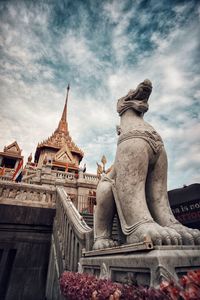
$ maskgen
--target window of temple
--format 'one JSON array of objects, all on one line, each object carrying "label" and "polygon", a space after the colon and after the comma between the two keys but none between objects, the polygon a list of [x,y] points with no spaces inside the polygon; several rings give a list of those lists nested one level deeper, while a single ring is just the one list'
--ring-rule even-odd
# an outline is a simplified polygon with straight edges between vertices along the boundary
[{"label": "window of temple", "polygon": [[3,157],[5,158],[2,159],[1,166],[5,166],[3,167],[13,169],[15,168],[16,161],[18,160],[15,159]]}]

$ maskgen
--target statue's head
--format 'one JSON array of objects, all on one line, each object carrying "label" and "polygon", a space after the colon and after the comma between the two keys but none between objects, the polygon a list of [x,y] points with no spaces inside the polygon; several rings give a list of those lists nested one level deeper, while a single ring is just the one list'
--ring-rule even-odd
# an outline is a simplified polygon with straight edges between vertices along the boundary
[{"label": "statue's head", "polygon": [[126,96],[119,99],[117,105],[117,110],[120,116],[127,110],[131,108],[137,112],[141,115],[142,115],[146,112],[147,112],[149,106],[148,104],[148,100],[150,95],[152,91],[152,84],[150,80],[146,79],[144,81],[139,84],[135,90],[130,90],[128,94]]},{"label": "statue's head", "polygon": [[146,79],[138,85],[132,96],[132,100],[148,101],[149,98],[152,91],[152,84],[150,80]]}]

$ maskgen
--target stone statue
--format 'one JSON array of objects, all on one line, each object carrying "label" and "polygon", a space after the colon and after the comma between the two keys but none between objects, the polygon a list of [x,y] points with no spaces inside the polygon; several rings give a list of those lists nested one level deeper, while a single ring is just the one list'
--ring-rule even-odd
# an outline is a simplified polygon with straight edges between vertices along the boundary
[{"label": "stone statue", "polygon": [[116,242],[112,240],[111,235],[113,219],[116,213],[118,215],[122,231],[126,238],[126,243],[135,243],[143,241],[149,235],[154,245],[187,245],[200,244],[200,231],[195,229],[189,229],[178,222],[175,218],[171,210],[168,199],[167,188],[167,158],[162,139],[152,126],[143,120],[143,115],[148,109],[148,100],[152,90],[152,85],[150,81],[146,79],[134,90],[130,90],[126,96],[119,99],[117,105],[117,110],[121,118],[120,127],[118,126],[117,131],[119,135],[115,160],[114,164],[109,174],[103,174],[101,180],[98,185],[96,198],[97,202],[94,219],[94,244],[93,249],[98,249],[115,246]]}]

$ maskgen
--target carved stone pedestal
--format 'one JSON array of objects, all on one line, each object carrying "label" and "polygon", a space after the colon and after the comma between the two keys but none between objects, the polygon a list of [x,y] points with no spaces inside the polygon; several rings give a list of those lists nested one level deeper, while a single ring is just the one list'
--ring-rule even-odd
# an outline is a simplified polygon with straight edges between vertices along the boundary
[{"label": "carved stone pedestal", "polygon": [[[118,282],[132,284],[136,283],[155,287],[159,285],[162,280],[169,280],[171,279],[175,281],[181,276],[187,273],[187,271],[200,268],[200,246],[155,246],[152,250],[148,249],[136,251],[130,249],[126,251],[119,253],[119,249],[115,253],[114,247],[111,254],[108,250],[101,250],[101,254],[96,251],[83,252],[84,257],[80,259],[79,267],[79,271],[96,275],[97,277],[110,279],[115,282]],[[120,247],[116,247],[117,250]]]}]

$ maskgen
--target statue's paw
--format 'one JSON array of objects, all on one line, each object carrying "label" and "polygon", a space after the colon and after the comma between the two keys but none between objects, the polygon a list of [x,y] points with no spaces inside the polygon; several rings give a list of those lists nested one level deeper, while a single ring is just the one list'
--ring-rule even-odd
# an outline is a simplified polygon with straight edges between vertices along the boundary
[{"label": "statue's paw", "polygon": [[170,242],[166,244],[170,245],[182,245],[182,238],[181,236],[175,229],[167,227],[163,227],[167,232],[168,234],[168,238],[169,236]]},{"label": "statue's paw", "polygon": [[178,245],[182,243],[181,236],[174,230],[169,231],[168,228],[163,227],[157,224],[152,222],[153,223],[144,224],[140,225],[131,235],[127,236],[127,243],[134,243],[143,242],[148,235],[151,239],[154,245],[169,245],[176,244]]},{"label": "statue's paw", "polygon": [[113,239],[105,238],[98,238],[95,242],[93,246],[93,250],[98,250],[102,249],[115,247],[118,246],[118,245],[117,241],[111,240]]},{"label": "statue's paw", "polygon": [[172,229],[173,229],[177,231],[181,236],[182,237],[183,245],[192,245],[197,244],[195,245],[200,245],[200,231],[197,229],[192,229],[182,225],[183,224],[177,223],[173,223],[175,224],[172,224],[167,228]]},{"label": "statue's paw", "polygon": [[196,245],[200,245],[200,230],[196,229],[190,229],[194,238],[195,244]]}]

